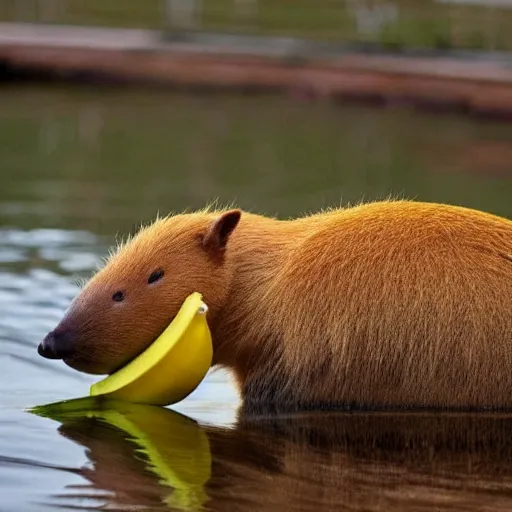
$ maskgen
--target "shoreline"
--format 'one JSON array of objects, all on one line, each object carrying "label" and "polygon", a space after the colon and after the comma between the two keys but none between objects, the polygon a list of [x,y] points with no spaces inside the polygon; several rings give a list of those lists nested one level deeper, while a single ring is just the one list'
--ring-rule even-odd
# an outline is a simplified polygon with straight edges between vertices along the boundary
[{"label": "shoreline", "polygon": [[278,92],[308,100],[361,101],[388,106],[408,105],[433,111],[453,111],[474,115],[498,117],[512,120],[512,55],[504,53],[483,53],[409,50],[392,52],[346,45],[282,38],[200,33],[166,34],[162,32],[145,30],[0,23],[0,81],[37,79],[57,81],[108,83],[187,88],[193,90],[238,90],[244,92]]}]

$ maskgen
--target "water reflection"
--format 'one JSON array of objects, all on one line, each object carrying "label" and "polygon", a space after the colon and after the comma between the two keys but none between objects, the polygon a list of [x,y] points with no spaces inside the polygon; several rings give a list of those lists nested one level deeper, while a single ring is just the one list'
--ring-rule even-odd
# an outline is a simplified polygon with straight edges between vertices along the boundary
[{"label": "water reflection", "polygon": [[102,497],[108,509],[194,510],[231,511],[268,510],[407,510],[506,510],[512,506],[512,415],[433,414],[403,413],[310,414],[285,417],[260,417],[240,416],[232,429],[197,423],[169,409],[116,402],[87,401],[72,403],[74,410],[66,412],[70,405],[65,403],[62,410],[38,411],[57,420],[59,434],[85,447],[89,464],[78,471],[89,483],[79,488],[74,487],[53,498],[52,503],[70,507],[92,495]]},{"label": "water reflection", "polygon": [[[203,488],[210,477],[211,465],[211,455],[206,432],[194,421],[176,412],[162,408],[119,402],[106,402],[87,398],[34,409],[38,414],[59,419],[62,423],[58,430],[61,435],[78,443],[86,448],[89,461],[93,464],[91,468],[84,467],[77,472],[88,481],[96,499],[100,496],[109,496],[108,502],[109,508],[130,506],[151,507],[164,504],[173,509],[198,510],[208,500]],[[82,500],[86,495],[73,493],[54,496],[55,504],[70,506],[75,499]],[[85,486],[81,486],[83,491],[91,491]]]}]

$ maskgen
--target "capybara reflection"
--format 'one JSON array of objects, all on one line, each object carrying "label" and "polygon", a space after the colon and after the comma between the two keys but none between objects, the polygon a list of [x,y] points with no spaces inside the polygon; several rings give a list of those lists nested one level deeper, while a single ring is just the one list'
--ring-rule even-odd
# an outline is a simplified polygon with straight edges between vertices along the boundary
[{"label": "capybara reflection", "polygon": [[[419,414],[346,413],[273,416],[257,420],[241,417],[233,429],[189,424],[191,438],[199,428],[207,435],[211,457],[211,474],[201,487],[194,485],[196,476],[171,483],[154,473],[155,463],[165,463],[170,469],[167,474],[180,473],[183,464],[193,464],[201,455],[191,444],[189,457],[176,457],[168,445],[176,445],[174,412],[162,410],[168,417],[160,416],[151,422],[154,460],[148,459],[135,438],[116,427],[86,416],[64,423],[59,429],[62,434],[85,447],[89,462],[79,473],[89,482],[82,493],[75,490],[60,493],[60,505],[84,504],[93,491],[102,496],[111,509],[168,510],[164,503],[180,503],[175,494],[188,496],[188,502],[200,503],[200,507],[182,508],[188,510],[247,512],[260,511],[277,512],[386,511],[499,511],[512,509],[512,416],[437,413]],[[139,412],[131,417],[152,418],[147,406],[137,406]]]}]

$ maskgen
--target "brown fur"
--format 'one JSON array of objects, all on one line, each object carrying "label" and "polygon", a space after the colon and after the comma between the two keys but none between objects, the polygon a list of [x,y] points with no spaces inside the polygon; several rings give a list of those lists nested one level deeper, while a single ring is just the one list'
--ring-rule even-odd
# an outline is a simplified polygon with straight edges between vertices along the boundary
[{"label": "brown fur", "polygon": [[[214,363],[233,370],[247,405],[274,404],[279,408],[345,405],[380,407],[512,407],[512,222],[489,214],[455,206],[403,201],[385,201],[325,212],[295,220],[283,221],[246,213],[235,210],[191,213],[162,219],[143,230],[117,252],[83,290],[64,321],[77,332],[77,355],[67,363],[88,372],[110,372],[146,348],[176,313],[185,296],[197,289],[210,307],[209,319],[214,341]],[[157,267],[165,268],[165,278],[148,291],[147,276]],[[111,303],[111,294],[119,288],[128,290],[125,303]]]}]

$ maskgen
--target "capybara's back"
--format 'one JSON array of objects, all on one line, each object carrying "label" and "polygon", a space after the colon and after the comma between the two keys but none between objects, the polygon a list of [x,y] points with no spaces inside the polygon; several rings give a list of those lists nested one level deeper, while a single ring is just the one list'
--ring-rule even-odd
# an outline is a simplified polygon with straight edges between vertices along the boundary
[{"label": "capybara's back", "polygon": [[[279,402],[325,405],[341,404],[375,407],[432,407],[479,408],[512,406],[512,221],[469,209],[443,205],[398,201],[366,204],[349,209],[330,212],[295,222],[302,223],[303,236],[293,247],[267,293],[271,319],[265,323],[269,332],[278,332],[282,348],[281,363],[277,372],[291,376],[272,388],[268,386],[269,378],[263,375],[251,385],[262,396],[275,396]],[[253,391],[252,398],[260,400]]]}]

